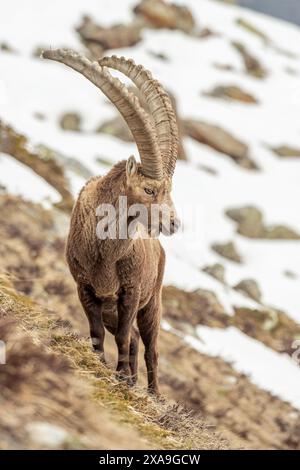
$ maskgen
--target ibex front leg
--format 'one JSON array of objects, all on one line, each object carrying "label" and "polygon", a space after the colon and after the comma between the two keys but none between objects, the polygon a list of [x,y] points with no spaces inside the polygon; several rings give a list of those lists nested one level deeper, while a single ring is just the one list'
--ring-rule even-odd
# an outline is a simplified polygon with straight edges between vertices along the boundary
[{"label": "ibex front leg", "polygon": [[160,325],[161,309],[161,304],[160,295],[156,294],[150,300],[147,306],[146,306],[138,312],[137,321],[141,337],[145,347],[145,356],[144,354],[147,369],[148,381],[148,388],[149,392],[159,396],[158,375],[158,349],[157,344]]},{"label": "ibex front leg", "polygon": [[134,320],[137,314],[140,296],[136,289],[129,288],[120,293],[118,305],[118,325],[115,338],[118,349],[118,361],[117,370],[120,374],[121,378],[125,378],[129,384],[133,384],[130,377],[131,374],[129,357],[130,353],[130,345],[131,333]]},{"label": "ibex front leg", "polygon": [[78,284],[78,295],[89,322],[91,339],[94,350],[98,353],[101,361],[105,363],[104,350],[104,340],[105,332],[102,315],[102,301],[96,297],[92,290],[89,286]]}]

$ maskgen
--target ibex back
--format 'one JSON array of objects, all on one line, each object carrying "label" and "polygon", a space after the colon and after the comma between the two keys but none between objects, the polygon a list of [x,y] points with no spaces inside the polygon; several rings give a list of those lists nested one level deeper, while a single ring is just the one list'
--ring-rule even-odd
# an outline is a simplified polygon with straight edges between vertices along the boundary
[{"label": "ibex back", "polygon": [[[161,312],[161,296],[165,259],[164,251],[156,237],[162,232],[168,236],[177,231],[180,224],[170,196],[172,179],[177,157],[178,135],[176,120],[170,99],[160,84],[141,66],[136,66],[133,61],[115,57],[105,57],[94,63],[70,50],[50,50],[43,53],[43,57],[61,62],[80,72],[104,92],[107,97],[115,104],[129,126],[138,147],[141,163],[137,163],[133,156],[117,164],[103,177],[95,177],[88,181],[81,191],[72,213],[70,230],[67,243],[66,255],[70,270],[77,284],[79,298],[88,319],[93,347],[104,362],[104,337],[106,328],[114,335],[118,349],[118,375],[133,385],[137,379],[139,335],[145,345],[145,361],[147,366],[149,391],[159,394],[157,373],[158,361],[157,342]],[[132,216],[128,215],[133,204],[142,204],[149,216],[141,221],[144,237],[120,237],[120,224],[116,222],[116,237],[97,237],[98,211],[102,204],[109,204],[116,209],[117,222],[126,215],[126,228],[132,221]],[[137,97],[107,71],[107,67],[117,69],[129,77],[144,96],[150,111],[150,115],[143,109]],[[150,213],[154,204],[165,209],[159,212],[158,224],[154,226]],[[127,204],[121,213],[119,209],[119,200],[122,195]]]}]

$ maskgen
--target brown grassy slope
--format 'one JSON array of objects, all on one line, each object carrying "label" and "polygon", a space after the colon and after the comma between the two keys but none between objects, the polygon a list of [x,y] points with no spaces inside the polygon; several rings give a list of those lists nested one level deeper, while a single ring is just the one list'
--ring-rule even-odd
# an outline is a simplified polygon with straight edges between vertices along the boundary
[{"label": "brown grassy slope", "polygon": [[[1,196],[0,201],[0,271],[8,273],[14,287],[39,303],[43,321],[54,321],[55,328],[50,330],[32,322],[31,315],[18,316],[18,325],[41,338],[42,333],[46,335],[41,341],[53,350],[69,358],[78,374],[94,385],[94,380],[100,380],[102,385],[95,394],[97,405],[113,410],[113,415],[124,421],[129,421],[134,434],[130,440],[138,446],[145,442],[151,447],[185,446],[214,448],[227,445],[207,430],[218,430],[228,440],[230,448],[299,448],[299,413],[287,404],[256,387],[224,361],[197,353],[172,334],[162,331],[160,339],[160,378],[167,403],[158,403],[147,398],[143,390],[130,391],[114,381],[112,372],[100,366],[86,339],[87,323],[78,302],[74,284],[69,274],[63,258],[64,244],[58,235],[65,231],[68,221],[60,212],[50,213],[38,206],[11,196]],[[164,293],[165,317],[176,326],[184,328],[200,323],[223,327],[226,317],[215,302],[203,295],[185,293],[170,287]],[[185,404],[196,413],[201,413],[211,429],[203,427],[203,421],[193,421],[190,427],[188,415],[179,413],[169,402],[173,399]],[[106,342],[108,357],[114,368],[115,362],[115,347],[109,335]],[[158,441],[147,433],[147,427],[159,424]],[[292,331],[289,322],[288,327],[276,333],[276,342]],[[264,328],[259,322],[253,330],[253,336],[263,341],[258,335]],[[145,385],[143,361],[141,356],[140,384]],[[273,332],[269,331],[267,336],[270,346],[274,347]],[[200,427],[199,433],[193,436],[192,429]],[[147,412],[143,403],[150,403],[150,408]],[[139,415],[138,423],[131,419]],[[193,437],[186,441],[186,433]]]},{"label": "brown grassy slope", "polygon": [[[115,418],[107,411],[100,407],[96,410],[90,403],[91,390],[87,384],[83,386],[75,376],[68,363],[63,356],[47,352],[41,343],[36,343],[31,334],[25,333],[13,322],[1,321],[0,326],[1,339],[7,343],[7,365],[2,365],[0,369],[1,399],[0,449],[69,448],[144,448],[150,446],[135,430],[116,422]],[[39,434],[45,429],[46,435]]]},{"label": "brown grassy slope", "polygon": [[235,447],[239,445],[247,449],[300,449],[300,431],[299,424],[300,412],[288,404],[255,386],[246,376],[235,371],[231,365],[218,358],[211,357],[201,354],[179,341],[176,343],[170,336],[163,334],[160,341],[161,363],[161,376],[162,390],[167,396],[183,402],[189,407],[202,412],[203,416],[229,441],[231,446]]},{"label": "brown grassy slope", "polygon": [[[165,449],[206,448],[226,448],[225,442],[219,437],[205,428],[203,421],[193,417],[183,409],[165,401],[159,401],[149,397],[142,389],[130,390],[123,384],[118,383],[114,377],[113,371],[99,364],[97,356],[93,353],[87,340],[79,337],[63,324],[55,313],[51,315],[28,298],[14,290],[5,275],[0,280],[0,336],[7,346],[7,364],[1,366],[0,373],[2,415],[0,425],[0,448],[102,448],[106,449],[121,448],[160,448]],[[41,433],[41,426],[47,429],[46,436]]]}]

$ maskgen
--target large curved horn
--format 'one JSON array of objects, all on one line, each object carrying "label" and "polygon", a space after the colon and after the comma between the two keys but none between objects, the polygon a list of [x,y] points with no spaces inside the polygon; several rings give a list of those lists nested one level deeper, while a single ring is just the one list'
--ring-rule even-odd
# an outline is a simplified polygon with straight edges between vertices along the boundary
[{"label": "large curved horn", "polygon": [[73,51],[65,49],[58,49],[56,50],[47,50],[42,53],[43,58],[54,60],[65,64],[82,74],[101,90],[117,108],[124,118],[130,129],[136,142],[140,155],[142,166],[142,171],[144,175],[154,179],[163,179],[163,172],[161,156],[154,128],[148,116],[141,106],[138,99],[116,78],[112,77],[105,67],[100,66],[98,62],[92,62],[85,57],[78,54]]},{"label": "large curved horn", "polygon": [[153,116],[160,150],[162,155],[164,171],[166,175],[172,177],[175,168],[178,152],[178,128],[175,113],[170,98],[162,86],[157,80],[153,79],[152,74],[141,65],[136,65],[132,59],[126,59],[122,57],[113,56],[101,58],[98,63],[102,66],[106,66],[117,70],[123,73],[133,81],[133,82],[141,91],[145,95],[146,101]]}]

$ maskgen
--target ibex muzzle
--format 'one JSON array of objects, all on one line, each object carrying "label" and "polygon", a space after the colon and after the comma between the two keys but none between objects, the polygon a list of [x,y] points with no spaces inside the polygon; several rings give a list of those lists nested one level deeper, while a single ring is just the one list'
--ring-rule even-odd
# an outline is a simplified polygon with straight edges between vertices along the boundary
[{"label": "ibex muzzle", "polygon": [[149,235],[156,237],[161,233],[167,236],[169,236],[177,232],[180,227],[180,221],[177,215],[171,195],[172,185],[171,179],[168,176],[161,179],[155,179],[147,177],[143,174],[142,169],[137,163],[133,155],[128,159],[126,168],[127,176],[127,194],[129,207],[136,207],[137,211],[141,208],[140,220],[146,229]]}]

